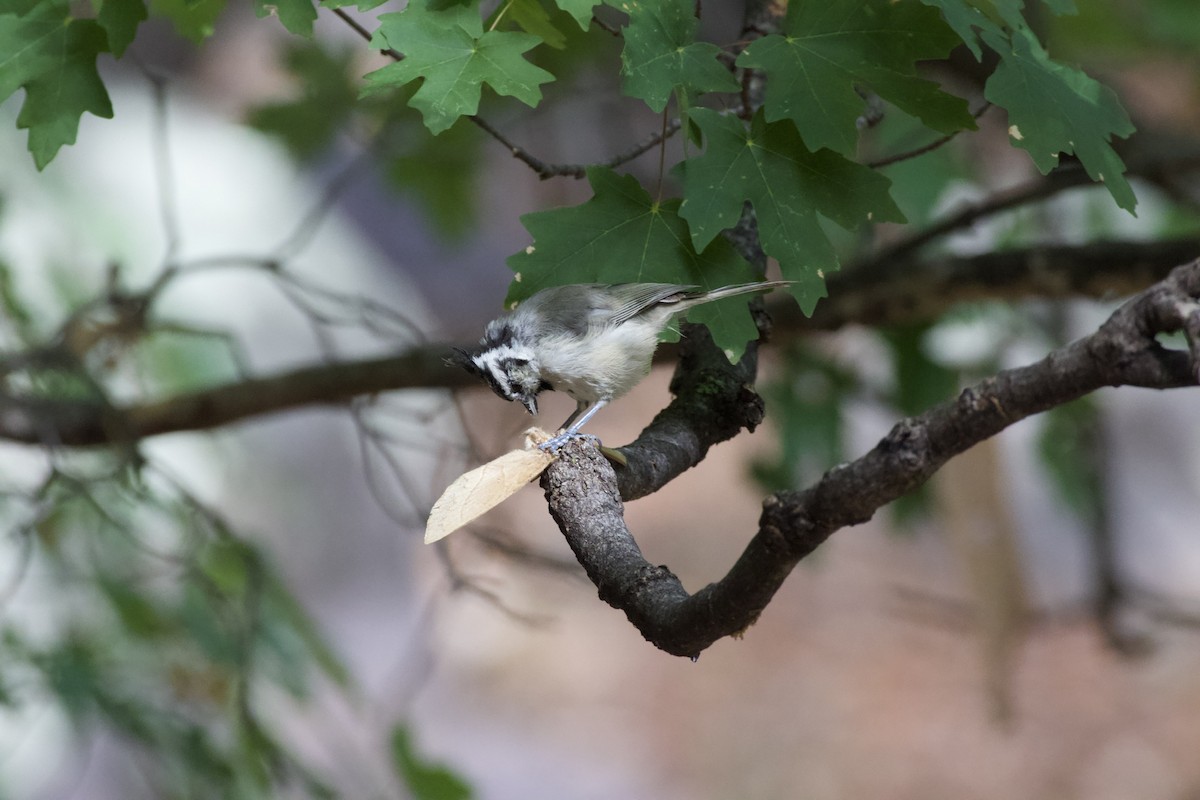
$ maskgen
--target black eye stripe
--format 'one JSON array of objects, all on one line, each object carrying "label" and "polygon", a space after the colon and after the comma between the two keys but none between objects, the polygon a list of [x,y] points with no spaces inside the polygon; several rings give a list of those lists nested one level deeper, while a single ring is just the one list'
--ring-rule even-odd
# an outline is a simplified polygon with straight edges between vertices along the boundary
[{"label": "black eye stripe", "polygon": [[495,368],[489,368],[483,371],[483,377],[493,391],[502,396],[508,397],[509,389],[507,381],[502,382]]}]

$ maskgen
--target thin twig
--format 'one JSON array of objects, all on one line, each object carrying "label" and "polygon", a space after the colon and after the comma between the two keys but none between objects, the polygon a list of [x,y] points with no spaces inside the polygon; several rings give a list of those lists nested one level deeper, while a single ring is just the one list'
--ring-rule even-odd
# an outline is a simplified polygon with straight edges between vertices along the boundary
[{"label": "thin twig", "polygon": [[514,608],[503,599],[500,594],[480,584],[477,579],[464,573],[452,557],[447,542],[443,540],[435,545],[435,552],[442,564],[450,583],[451,592],[464,592],[475,595],[513,620],[537,628],[545,627],[553,621],[553,616],[532,612],[525,612]]},{"label": "thin twig", "polygon": [[[386,441],[376,435],[374,428],[365,419],[362,402],[354,402],[350,409],[360,447],[360,455],[368,489],[379,508],[394,522],[402,528],[421,528],[423,520],[427,518],[431,503],[418,497],[419,491],[400,462],[390,450]],[[407,500],[411,510],[403,512],[388,501],[392,494],[381,483],[375,465],[377,461],[372,455],[372,451],[376,452]]]},{"label": "thin twig", "polygon": [[659,154],[657,180],[657,195],[656,202],[661,202],[664,186],[666,151],[665,141],[668,122],[668,118],[665,106],[662,113],[662,127],[660,133],[661,141],[664,143],[659,148]]},{"label": "thin twig", "polygon": [[351,184],[359,174],[375,164],[372,146],[367,146],[353,157],[328,183],[315,203],[300,219],[291,231],[274,250],[274,258],[282,262],[302,251],[312,240],[319,231],[321,225],[329,215],[337,199]]},{"label": "thin twig", "polygon": [[178,198],[171,158],[168,113],[167,82],[166,78],[143,63],[133,54],[135,63],[151,85],[153,93],[154,134],[152,138],[152,149],[155,166],[154,175],[159,196],[159,210],[166,244],[163,260],[165,264],[172,264],[182,244],[182,238],[177,203]]},{"label": "thin twig", "polygon": [[[525,164],[543,180],[555,177],[584,178],[589,165],[579,164],[549,164],[536,157],[525,148],[516,144],[483,117],[477,114],[466,117],[475,125],[506,148],[512,156]],[[635,159],[672,136],[681,128],[681,122],[676,119],[667,124],[661,132],[654,134],[625,152],[600,163],[600,166],[616,167]],[[372,39],[371,33],[341,8],[333,12],[369,43]],[[380,51],[396,61],[402,60],[405,55],[391,48],[384,48]],[[608,26],[593,18],[604,30],[611,30]]]},{"label": "thin twig", "polygon": [[[334,8],[333,13],[339,17],[366,41],[371,42],[373,38],[371,32],[363,26],[342,8]],[[398,62],[403,60],[405,55],[391,48],[381,48],[381,52],[394,60]]]},{"label": "thin twig", "polygon": [[969,227],[980,220],[1006,210],[1041,200],[1071,188],[1094,185],[1081,166],[1073,164],[1061,168],[1044,177],[1040,177],[994,193],[980,202],[968,204],[955,213],[943,218],[937,222],[889,247],[871,260],[884,263],[908,256],[929,242],[961,229]]},{"label": "thin twig", "polygon": [[598,15],[593,15],[591,22],[599,28],[615,37],[620,37],[622,34],[621,29],[604,21]]},{"label": "thin twig", "polygon": [[[980,220],[1007,210],[1046,199],[1061,192],[1078,187],[1100,188],[1103,184],[1095,182],[1078,162],[1073,161],[1062,165],[1044,177],[1038,177],[1012,187],[1000,190],[977,202],[964,205],[959,211],[886,248],[867,260],[872,265],[894,263],[899,259],[906,258],[931,241],[972,225]],[[1164,174],[1179,175],[1200,169],[1200,151],[1191,148],[1166,154],[1158,150],[1139,151],[1127,154],[1127,177],[1144,177],[1151,181]]]},{"label": "thin twig", "polygon": [[[901,162],[915,158],[940,148],[959,135],[964,130],[957,130],[918,148],[891,156],[867,162],[866,166],[877,169],[883,168]],[[989,101],[972,114],[973,118],[977,120],[993,106]]]}]

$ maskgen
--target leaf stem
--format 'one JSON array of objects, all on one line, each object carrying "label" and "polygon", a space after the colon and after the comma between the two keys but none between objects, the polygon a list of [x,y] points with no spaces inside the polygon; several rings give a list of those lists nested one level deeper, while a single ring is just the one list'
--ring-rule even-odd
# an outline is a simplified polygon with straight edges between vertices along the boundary
[{"label": "leaf stem", "polygon": [[665,106],[662,113],[662,125],[659,137],[659,161],[658,170],[656,203],[661,203],[664,186],[666,147],[668,120],[667,109]]},{"label": "leaf stem", "polygon": [[487,30],[490,32],[494,30],[513,4],[513,0],[508,0],[495,15]]}]

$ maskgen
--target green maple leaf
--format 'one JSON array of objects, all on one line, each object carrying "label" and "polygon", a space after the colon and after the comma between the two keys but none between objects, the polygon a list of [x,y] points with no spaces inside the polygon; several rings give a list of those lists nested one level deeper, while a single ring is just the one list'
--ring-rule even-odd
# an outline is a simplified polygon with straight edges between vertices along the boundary
[{"label": "green maple leaf", "polygon": [[943,58],[960,40],[933,10],[913,0],[833,0],[827,3],[795,2],[789,4],[784,35],[772,34],[751,44],[736,61],[738,66],[762,69],[768,76],[765,100],[768,121],[792,119],[808,147],[814,151],[824,146],[847,155],[853,154],[857,140],[856,119],[863,113],[864,101],[855,88],[863,85],[938,131],[949,132],[976,127],[964,100],[942,92],[935,83],[917,77],[914,64],[917,60]]},{"label": "green maple leaf", "polygon": [[837,258],[817,219],[818,213],[851,230],[869,219],[900,222],[905,219],[889,195],[890,180],[878,173],[827,149],[813,153],[805,148],[791,121],[767,123],[761,110],[748,128],[737,118],[705,109],[693,110],[692,119],[702,130],[707,145],[703,154],[683,162],[684,198],[680,213],[689,223],[693,246],[703,250],[722,230],[732,227],[741,215],[744,202],[748,200],[754,208],[764,251],[778,261],[785,278],[797,282],[790,288],[805,314],[811,314],[818,299],[825,296],[824,275],[839,268]]},{"label": "green maple leaf", "polygon": [[313,31],[313,24],[318,16],[313,0],[254,0],[253,7],[257,17],[262,18],[272,14],[276,15],[287,31],[296,35],[311,38]]},{"label": "green maple leaf", "polygon": [[979,61],[983,56],[976,30],[985,30],[1000,34],[1003,30],[980,9],[966,0],[920,0],[926,5],[938,8],[945,20]]},{"label": "green maple leaf", "polygon": [[[755,272],[724,238],[718,238],[700,252],[693,248],[684,220],[678,216],[679,200],[655,201],[632,176],[622,176],[605,168],[593,167],[586,173],[595,195],[581,205],[523,215],[522,222],[533,237],[533,245],[508,259],[508,265],[516,274],[506,301],[509,306],[548,286],[579,283],[667,282],[711,288],[756,280]],[[689,312],[689,320],[706,324],[718,344],[734,362],[742,356],[746,343],[759,335],[743,298],[732,298],[698,307]]]},{"label": "green maple leaf", "polygon": [[49,3],[39,6],[24,7],[12,2],[3,2],[0,7],[5,13],[0,14],[0,99],[5,99],[26,83],[53,68],[53,45],[64,32],[68,20],[65,10]]},{"label": "green maple leaf", "polygon": [[144,0],[104,0],[97,14],[96,21],[105,29],[108,40],[108,48],[118,59],[134,39],[138,26],[147,19],[148,15]]},{"label": "green maple leaf", "polygon": [[408,104],[421,112],[427,127],[435,135],[447,129],[461,116],[476,114],[483,84],[487,84],[498,94],[515,97],[530,106],[536,106],[541,99],[540,84],[553,80],[553,75],[523,59],[522,54],[541,42],[539,38],[526,33],[483,30],[481,19],[472,7],[458,6],[436,11],[415,2],[401,12],[382,15],[380,27],[372,41],[374,48],[390,47],[404,53],[404,60],[368,74],[363,94],[392,90],[420,78],[423,82]]},{"label": "green maple leaf", "polygon": [[179,34],[195,43],[199,43],[213,34],[216,21],[225,7],[227,0],[151,0],[151,10],[155,15],[169,18]]},{"label": "green maple leaf", "polygon": [[[1014,31],[1030,30],[1023,14],[1026,0],[989,0],[1000,18]],[[1055,15],[1073,15],[1078,13],[1073,0],[1042,0],[1042,4]],[[958,0],[962,2],[966,0]]]},{"label": "green maple leaf", "polygon": [[25,90],[25,99],[17,121],[18,127],[29,130],[28,147],[38,168],[44,168],[63,145],[74,143],[81,115],[86,112],[109,119],[112,115],[111,102],[95,66],[96,56],[108,49],[108,36],[96,21],[70,19],[58,3],[42,3],[24,15],[0,14],[0,78],[0,99],[6,98],[22,86]]},{"label": "green maple leaf", "polygon": [[[981,34],[986,32],[999,36],[1006,36],[1004,29],[977,4],[983,0],[921,0],[925,5],[938,8],[946,21],[979,61],[982,57],[980,44]],[[1023,16],[1024,0],[991,0],[990,5],[994,16],[1010,29],[1016,31],[1028,30],[1028,25]],[[1078,13],[1073,0],[1042,0],[1044,5],[1054,14],[1062,15]]]},{"label": "green maple leaf", "polygon": [[65,15],[69,7],[66,0],[0,0],[0,14],[11,14],[22,17],[28,14],[36,8],[54,5]]},{"label": "green maple leaf", "polygon": [[1075,154],[1092,180],[1102,181],[1119,206],[1131,212],[1136,208],[1136,198],[1124,175],[1125,165],[1109,143],[1112,136],[1127,137],[1134,131],[1134,126],[1113,92],[1080,71],[1052,61],[1033,35],[1024,30],[1012,33],[1011,40],[990,32],[983,33],[984,41],[1001,55],[1000,64],[985,84],[985,98],[1008,110],[1012,143],[1028,151],[1043,175],[1058,165],[1059,153]]},{"label": "green maple leaf", "polygon": [[555,4],[559,9],[568,14],[575,20],[582,30],[587,30],[593,15],[593,8],[599,4],[598,0],[554,0]]},{"label": "green maple leaf", "polygon": [[737,92],[740,87],[729,71],[716,60],[720,50],[716,45],[694,41],[699,20],[695,17],[693,0],[625,0],[617,6],[629,16],[630,22],[623,32],[625,44],[622,54],[623,90],[627,95],[644,100],[655,112],[662,112],[673,91],[680,90],[684,95],[684,104],[688,95],[706,91]]},{"label": "green maple leaf", "polygon": [[537,0],[513,0],[505,5],[501,5],[497,13],[506,12],[508,17],[514,21],[523,30],[538,37],[547,45],[556,49],[563,49],[566,44],[566,36],[556,28],[548,10]]}]

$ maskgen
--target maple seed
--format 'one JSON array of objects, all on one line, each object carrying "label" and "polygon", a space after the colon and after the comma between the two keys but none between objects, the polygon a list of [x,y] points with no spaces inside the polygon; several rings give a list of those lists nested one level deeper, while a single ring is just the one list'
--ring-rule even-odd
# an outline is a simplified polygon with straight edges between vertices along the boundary
[{"label": "maple seed", "polygon": [[1010,126],[1008,130],[1008,134],[1014,139],[1018,141],[1023,140],[1023,136],[1016,124]]}]

